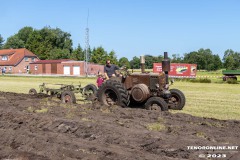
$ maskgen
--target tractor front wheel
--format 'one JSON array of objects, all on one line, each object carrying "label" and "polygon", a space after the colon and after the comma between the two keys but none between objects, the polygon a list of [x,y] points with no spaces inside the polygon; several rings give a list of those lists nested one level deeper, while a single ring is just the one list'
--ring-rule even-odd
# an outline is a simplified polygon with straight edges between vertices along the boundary
[{"label": "tractor front wheel", "polygon": [[185,102],[186,100],[184,95],[180,90],[176,89],[172,89],[168,90],[171,92],[171,97],[168,101],[168,105],[169,109],[178,110],[182,110],[185,105]]},{"label": "tractor front wheel", "polygon": [[159,97],[152,97],[148,99],[144,106],[147,110],[151,110],[162,111],[166,111],[168,110],[168,106],[166,102],[165,102],[163,98]]}]

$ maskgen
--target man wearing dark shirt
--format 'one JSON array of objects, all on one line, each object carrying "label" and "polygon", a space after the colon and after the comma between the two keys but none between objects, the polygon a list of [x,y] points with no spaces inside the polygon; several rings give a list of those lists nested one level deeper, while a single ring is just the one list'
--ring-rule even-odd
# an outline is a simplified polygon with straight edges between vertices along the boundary
[{"label": "man wearing dark shirt", "polygon": [[104,72],[106,79],[108,79],[112,77],[113,75],[114,77],[116,73],[114,72],[119,69],[119,67],[115,65],[110,63],[110,60],[108,60],[107,59],[106,64],[104,67]]}]

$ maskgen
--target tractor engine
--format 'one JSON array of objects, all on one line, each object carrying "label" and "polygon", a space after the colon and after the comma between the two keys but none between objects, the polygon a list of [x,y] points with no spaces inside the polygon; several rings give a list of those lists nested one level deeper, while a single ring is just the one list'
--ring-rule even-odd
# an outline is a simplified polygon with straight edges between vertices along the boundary
[{"label": "tractor engine", "polygon": [[124,83],[125,87],[130,93],[130,94],[135,101],[138,102],[143,102],[148,99],[148,98],[153,96],[164,97],[168,98],[170,95],[170,93],[167,88],[168,84],[166,84],[166,74],[162,72],[163,73],[158,74],[154,73],[134,73],[129,76],[126,78]]},{"label": "tractor engine", "polygon": [[135,101],[140,103],[145,101],[150,97],[156,96],[166,98],[170,98],[171,94],[168,89],[168,71],[170,71],[170,61],[167,57],[167,52],[165,52],[164,55],[164,59],[162,62],[163,66],[162,67],[164,72],[158,73],[160,74],[154,73],[149,73],[145,72],[145,61],[143,56],[140,57],[141,69],[142,73],[134,73],[129,76],[125,78],[124,84],[125,88],[129,91],[131,96]]}]

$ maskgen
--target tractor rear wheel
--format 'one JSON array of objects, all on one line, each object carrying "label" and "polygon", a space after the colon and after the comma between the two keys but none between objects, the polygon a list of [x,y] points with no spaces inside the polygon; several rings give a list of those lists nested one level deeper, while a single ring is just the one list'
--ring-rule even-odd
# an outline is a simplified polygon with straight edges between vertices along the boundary
[{"label": "tractor rear wheel", "polygon": [[185,104],[185,102],[186,100],[184,95],[180,90],[176,89],[172,89],[168,90],[171,92],[171,97],[168,101],[168,105],[169,109],[178,110],[182,110]]},{"label": "tractor rear wheel", "polygon": [[103,104],[109,106],[114,105],[118,105],[122,107],[127,107],[129,103],[129,99],[130,97],[127,91],[121,83],[117,81],[112,80],[108,80],[102,84],[99,89],[97,93],[98,100]]},{"label": "tractor rear wheel", "polygon": [[76,98],[73,92],[71,91],[63,91],[61,95],[61,99],[62,103],[76,103]]},{"label": "tractor rear wheel", "polygon": [[37,93],[37,91],[33,88],[32,87],[29,91],[29,94],[32,95],[36,95]]},{"label": "tractor rear wheel", "polygon": [[163,98],[159,97],[152,97],[148,99],[144,106],[147,110],[151,110],[162,111],[166,111],[168,110],[168,106],[166,102],[165,102]]}]

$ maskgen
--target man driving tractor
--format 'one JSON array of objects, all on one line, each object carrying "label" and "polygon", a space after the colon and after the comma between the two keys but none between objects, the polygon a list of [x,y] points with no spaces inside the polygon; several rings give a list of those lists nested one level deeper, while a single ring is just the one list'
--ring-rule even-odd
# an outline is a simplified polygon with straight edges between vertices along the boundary
[{"label": "man driving tractor", "polygon": [[107,80],[112,77],[116,76],[116,70],[119,70],[119,67],[113,64],[111,64],[110,60],[106,60],[106,65],[104,67],[104,74]]}]

